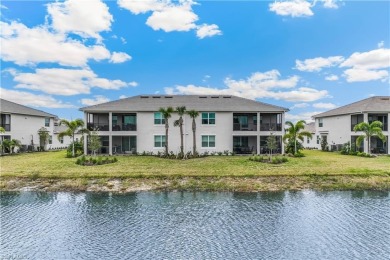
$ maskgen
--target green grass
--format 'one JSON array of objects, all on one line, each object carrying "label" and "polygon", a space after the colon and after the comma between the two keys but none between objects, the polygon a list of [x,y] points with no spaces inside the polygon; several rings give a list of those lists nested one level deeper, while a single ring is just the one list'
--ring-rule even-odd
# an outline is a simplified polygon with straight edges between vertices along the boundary
[{"label": "green grass", "polygon": [[[147,184],[157,188],[187,189],[216,190],[233,190],[237,187],[241,190],[268,190],[273,189],[273,182],[281,189],[299,189],[308,187],[304,183],[310,183],[309,188],[314,186],[323,189],[330,189],[350,187],[356,189],[363,187],[374,187],[386,188],[390,186],[390,157],[382,156],[375,158],[365,158],[311,150],[306,150],[303,158],[290,158],[287,163],[275,165],[249,161],[248,156],[212,156],[204,158],[185,160],[172,160],[148,156],[118,156],[118,162],[112,164],[93,166],[81,166],[75,164],[76,158],[65,158],[65,151],[21,154],[17,155],[0,157],[0,165],[2,182],[0,188],[6,190],[11,179],[23,179],[30,182],[42,181],[46,179],[66,181],[68,186],[71,179],[76,181],[81,190],[90,184],[85,180],[102,179],[103,185],[106,180],[119,179],[129,187],[133,185],[127,180],[131,179],[139,185]],[[261,180],[258,182],[252,181],[256,179]],[[290,185],[288,181],[294,182]]]}]

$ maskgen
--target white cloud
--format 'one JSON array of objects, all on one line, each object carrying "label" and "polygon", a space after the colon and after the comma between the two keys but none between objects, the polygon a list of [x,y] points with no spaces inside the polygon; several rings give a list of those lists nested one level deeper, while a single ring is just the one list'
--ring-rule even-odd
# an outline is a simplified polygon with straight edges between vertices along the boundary
[{"label": "white cloud", "polygon": [[27,65],[45,62],[56,63],[67,66],[86,66],[87,62],[92,59],[98,61],[110,58],[110,52],[104,46],[100,45],[85,46],[82,42],[68,38],[63,34],[56,34],[49,31],[47,27],[41,26],[30,28],[21,23],[15,22],[8,23],[0,22],[2,29],[0,33],[1,37],[1,45],[2,47],[1,56],[4,61],[11,61],[19,65]]},{"label": "white cloud", "polygon": [[196,33],[198,38],[202,39],[206,37],[211,37],[215,35],[221,35],[222,33],[218,26],[214,24],[210,25],[204,24],[200,26],[199,25]]},{"label": "white cloud", "polygon": [[9,9],[4,5],[0,4],[0,9]]},{"label": "white cloud", "polygon": [[307,102],[314,101],[322,98],[328,96],[328,92],[325,90],[318,90],[305,87],[295,88],[300,78],[296,76],[292,76],[286,79],[280,79],[280,73],[276,70],[272,70],[263,73],[259,72],[253,73],[248,79],[234,80],[230,78],[226,78],[224,82],[226,87],[222,89],[192,85],[182,86],[178,85],[174,87],[168,87],[164,89],[167,94],[196,94],[211,95],[216,94],[227,95],[235,95],[251,99],[262,98],[271,98],[279,100],[279,99],[296,102],[302,101]]},{"label": "white cloud", "polygon": [[390,66],[390,49],[381,48],[370,51],[361,53],[357,52],[354,53],[339,66],[342,67],[352,67],[345,70],[344,75],[348,82],[356,82],[376,80],[385,80],[389,77],[388,69]]},{"label": "white cloud", "polygon": [[33,94],[29,92],[13,90],[6,89],[4,88],[0,88],[0,94],[1,98],[20,104],[28,106],[36,107],[57,108],[75,108],[75,106],[71,104],[67,103],[63,103],[63,102],[55,99],[51,96],[47,95],[41,95]]},{"label": "white cloud", "polygon": [[386,68],[390,67],[390,49],[380,48],[381,49],[377,49],[370,51],[361,53],[357,52],[354,53],[339,66],[341,67],[353,67],[363,69],[377,69]]},{"label": "white cloud", "polygon": [[146,24],[153,28],[155,30],[162,30],[166,32],[179,31],[188,31],[197,27],[195,23],[198,19],[198,16],[192,11],[191,4],[183,4],[185,5],[173,6],[168,6],[162,9],[163,10],[154,11],[151,16],[147,19]]},{"label": "white cloud", "polygon": [[382,41],[377,44],[378,48],[383,48],[384,46],[384,41]]},{"label": "white cloud", "polygon": [[111,56],[110,61],[112,63],[122,63],[124,62],[132,59],[133,58],[126,53],[122,52],[113,52]]},{"label": "white cloud", "polygon": [[325,80],[330,81],[336,81],[340,78],[336,75],[332,74],[332,75],[327,76],[326,75]]},{"label": "white cloud", "polygon": [[314,108],[325,109],[332,109],[338,107],[335,104],[331,103],[316,103],[312,105]]},{"label": "white cloud", "polygon": [[345,70],[343,75],[346,77],[347,82],[362,82],[376,80],[384,80],[388,78],[389,74],[387,70],[370,70],[366,69],[352,68],[353,69],[349,69]]},{"label": "white cloud", "polygon": [[119,6],[128,10],[132,12],[133,14],[137,14],[146,13],[150,11],[160,10],[167,6],[167,2],[165,0],[165,2],[157,0],[144,0],[140,1],[126,0],[118,0],[118,4]]},{"label": "white cloud", "polygon": [[137,82],[133,81],[131,82],[129,82],[128,85],[132,87],[137,87],[139,84]]},{"label": "white cloud", "polygon": [[313,122],[312,116],[316,115],[317,114],[324,112],[322,111],[313,111],[311,112],[305,112],[297,114],[292,114],[288,112],[286,114],[286,121],[289,121],[296,122],[300,120],[305,120],[307,124],[308,123]]},{"label": "white cloud", "polygon": [[337,0],[322,0],[323,2],[323,6],[326,8],[338,9],[336,8],[340,7],[336,4]]},{"label": "white cloud", "polygon": [[111,24],[113,18],[109,11],[108,6],[100,0],[66,0],[68,1],[51,3],[47,5],[47,10],[52,20],[52,28],[61,33],[69,33],[69,32],[77,34],[83,37],[92,37],[101,40],[100,32],[110,30]]},{"label": "white cloud", "polygon": [[88,98],[81,99],[81,104],[83,105],[90,106],[102,103],[105,103],[110,101],[111,100],[103,96],[99,95],[95,95],[94,98],[95,99],[86,99]]},{"label": "white cloud", "polygon": [[296,103],[298,104],[294,104],[290,109],[301,108],[305,108],[309,106],[309,104],[305,103]]},{"label": "white cloud", "polygon": [[333,56],[331,57],[326,58],[320,57],[311,59],[307,59],[303,61],[299,60],[296,60],[296,69],[303,71],[313,72],[316,71],[316,72],[321,71],[322,68],[335,66],[342,62],[345,59],[341,56]]},{"label": "white cloud", "polygon": [[301,17],[308,16],[312,16],[313,14],[312,10],[311,9],[311,5],[308,1],[302,0],[292,0],[290,1],[274,1],[276,2],[272,3],[269,5],[270,11],[272,11],[279,15],[284,16]]},{"label": "white cloud", "polygon": [[120,94],[119,99],[123,99],[128,97],[125,95],[121,95]]},{"label": "white cloud", "polygon": [[81,94],[89,94],[92,87],[95,87],[105,89],[112,89],[116,90],[129,85],[121,80],[109,80],[104,78],[100,78],[92,71],[88,69],[71,69],[53,68],[51,69],[36,69],[34,73],[29,73],[13,72],[14,81],[18,83],[15,88],[21,88],[39,91],[50,94],[67,96]]},{"label": "white cloud", "polygon": [[221,34],[222,33],[216,24],[209,25],[205,24],[201,25],[196,24],[199,18],[197,14],[192,9],[192,5],[197,4],[191,0],[171,1],[173,0],[146,0],[142,1],[118,0],[118,5],[123,8],[128,10],[134,14],[138,14],[151,12],[151,15],[147,19],[146,24],[155,30],[162,30],[166,32],[179,31],[184,31],[197,30],[197,37],[201,39]]}]

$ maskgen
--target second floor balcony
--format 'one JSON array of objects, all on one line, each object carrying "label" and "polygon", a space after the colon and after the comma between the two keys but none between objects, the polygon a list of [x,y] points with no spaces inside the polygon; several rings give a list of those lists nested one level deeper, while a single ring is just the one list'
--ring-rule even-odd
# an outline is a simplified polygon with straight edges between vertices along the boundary
[{"label": "second floor balcony", "polygon": [[111,124],[113,129],[110,129],[109,118],[109,113],[91,113],[87,115],[87,128],[91,131],[95,130],[100,131],[137,131],[137,117],[135,113],[118,113],[112,114],[112,120]]},{"label": "second floor balcony", "polygon": [[234,113],[233,116],[233,131],[257,131],[257,114],[255,113]]},{"label": "second floor balcony", "polygon": [[260,131],[282,131],[282,114],[280,113],[262,113],[260,116]]}]

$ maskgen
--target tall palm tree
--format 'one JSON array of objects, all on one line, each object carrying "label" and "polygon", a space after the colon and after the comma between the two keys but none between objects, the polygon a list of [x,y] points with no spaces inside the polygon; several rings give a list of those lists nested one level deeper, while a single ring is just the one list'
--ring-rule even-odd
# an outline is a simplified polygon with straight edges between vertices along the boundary
[{"label": "tall palm tree", "polygon": [[290,127],[286,129],[286,133],[287,132],[283,137],[283,141],[287,140],[293,140],[294,144],[294,154],[298,153],[297,152],[297,139],[300,139],[298,140],[303,141],[305,136],[308,138],[312,138],[312,134],[309,132],[300,130],[304,129],[306,123],[304,120],[300,120],[294,125],[292,122],[288,121],[285,123]]},{"label": "tall palm tree", "polygon": [[196,123],[195,119],[199,116],[199,112],[194,110],[190,110],[186,112],[192,119],[192,124],[193,140],[193,155],[195,156],[197,151],[196,150]]},{"label": "tall palm tree", "polygon": [[165,154],[167,157],[168,153],[168,136],[169,124],[168,119],[171,118],[172,114],[174,111],[174,109],[170,106],[166,108],[160,108],[159,111],[163,116],[165,119],[165,128],[166,132],[165,137],[166,135],[165,150]]},{"label": "tall palm tree", "polygon": [[186,107],[184,106],[179,106],[181,107],[176,107],[175,113],[176,112],[177,112],[179,116],[179,119],[174,121],[174,126],[179,126],[180,128],[180,136],[181,140],[180,151],[180,156],[183,157],[184,157],[184,153],[183,136],[183,116],[186,112]]},{"label": "tall palm tree", "polygon": [[368,143],[368,151],[369,155],[371,153],[370,149],[371,137],[376,136],[382,140],[383,141],[387,140],[386,139],[382,132],[382,122],[378,121],[374,121],[370,124],[366,123],[367,122],[362,122],[356,125],[355,126],[353,130],[356,132],[360,131],[364,133],[361,135],[356,139],[356,142],[357,146],[361,146],[360,145],[364,139],[367,139]]},{"label": "tall palm tree", "polygon": [[60,140],[63,136],[68,136],[72,138],[72,157],[76,156],[75,155],[75,143],[74,145],[75,139],[75,134],[78,134],[89,133],[89,129],[84,128],[84,123],[82,119],[77,119],[70,121],[63,119],[59,122],[59,126],[64,125],[68,128],[58,134],[58,139]]}]

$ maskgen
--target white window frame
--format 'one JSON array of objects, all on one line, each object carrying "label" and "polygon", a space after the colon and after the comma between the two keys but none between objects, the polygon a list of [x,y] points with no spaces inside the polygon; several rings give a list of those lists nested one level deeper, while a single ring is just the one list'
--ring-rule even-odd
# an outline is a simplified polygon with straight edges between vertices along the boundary
[{"label": "white window frame", "polygon": [[[216,148],[216,135],[201,135],[201,148],[209,148],[213,149]],[[208,137],[207,146],[203,146],[203,137]],[[214,137],[214,146],[210,146],[210,137]]]},{"label": "white window frame", "polygon": [[323,127],[323,118],[319,118],[318,121],[318,127]]},{"label": "white window frame", "polygon": [[[216,125],[216,113],[214,112],[202,112],[201,115],[201,124],[203,125],[207,125],[212,126]],[[207,114],[207,123],[203,123],[203,114]],[[211,118],[210,120],[210,114],[212,113],[214,114],[214,118]],[[211,119],[214,119],[214,123],[212,125],[210,122]]]},{"label": "white window frame", "polygon": [[[153,120],[153,124],[157,126],[158,124],[158,126],[163,125],[165,125],[165,119],[162,113],[160,112],[154,112],[153,116],[154,114]],[[155,120],[157,119],[157,120],[161,120],[161,123],[156,124]],[[156,116],[158,113],[161,117],[160,118],[156,118]]]},{"label": "white window frame", "polygon": [[[161,148],[165,148],[166,141],[166,135],[154,135],[153,142],[153,147],[156,148],[160,149]],[[156,144],[156,137],[159,137],[157,136],[161,137],[161,146],[155,146]],[[162,136],[163,138],[164,136],[165,140],[163,143]]]}]

